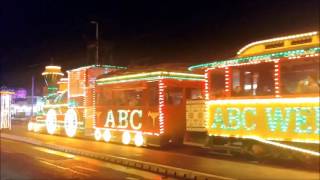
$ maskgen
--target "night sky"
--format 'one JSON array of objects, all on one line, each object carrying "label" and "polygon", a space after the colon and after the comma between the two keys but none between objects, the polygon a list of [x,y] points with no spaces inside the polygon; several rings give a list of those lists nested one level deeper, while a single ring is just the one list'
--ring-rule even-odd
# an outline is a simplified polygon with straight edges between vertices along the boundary
[{"label": "night sky", "polygon": [[197,64],[223,58],[234,57],[238,49],[253,41],[284,35],[313,31],[319,29],[319,0],[255,0],[237,1],[233,0],[191,1],[157,1],[129,1],[125,4],[118,1],[49,1],[44,0],[40,1],[23,1],[5,0],[0,2],[0,86],[5,85],[10,88],[15,88],[19,87],[30,88],[32,74],[36,75],[37,89],[37,95],[41,93],[40,88],[43,83],[41,75],[45,65],[53,64],[62,66],[63,70],[66,70],[94,63],[95,26],[89,22],[93,20],[100,22],[100,40],[101,46],[100,63],[105,64],[120,65],[124,66],[131,65],[145,65],[170,62],[184,62],[192,64]]}]

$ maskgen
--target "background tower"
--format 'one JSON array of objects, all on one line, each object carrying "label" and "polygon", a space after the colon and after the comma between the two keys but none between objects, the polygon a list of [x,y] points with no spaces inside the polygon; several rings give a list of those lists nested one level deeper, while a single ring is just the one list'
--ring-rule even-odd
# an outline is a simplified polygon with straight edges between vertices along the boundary
[{"label": "background tower", "polygon": [[43,96],[44,94],[44,96],[52,94],[57,92],[58,88],[58,86],[57,82],[62,78],[64,74],[61,71],[61,67],[59,66],[54,66],[50,65],[45,67],[45,71],[41,74],[45,77],[44,78],[47,88],[44,88]]}]

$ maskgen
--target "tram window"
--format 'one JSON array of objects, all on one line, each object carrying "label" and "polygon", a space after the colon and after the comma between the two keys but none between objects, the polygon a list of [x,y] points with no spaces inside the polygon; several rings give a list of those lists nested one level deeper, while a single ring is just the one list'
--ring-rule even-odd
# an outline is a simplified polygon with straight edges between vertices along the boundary
[{"label": "tram window", "polygon": [[131,91],[126,91],[126,97],[128,101],[125,102],[129,103],[126,105],[133,106],[141,106],[142,104],[142,90],[129,90]]},{"label": "tram window", "polygon": [[232,96],[256,96],[273,95],[274,93],[274,89],[273,66],[274,68],[273,63],[262,63],[264,64],[252,65],[248,66],[236,67],[232,68]]},{"label": "tram window", "polygon": [[113,104],[119,106],[141,106],[142,104],[142,90],[126,90],[122,91],[114,91],[113,95],[114,101],[113,99]]},{"label": "tram window", "polygon": [[213,71],[210,74],[211,78],[210,76],[211,81],[210,86],[210,93],[213,99],[214,98],[222,97],[224,96],[225,86],[225,74],[224,69],[217,69]]},{"label": "tram window", "polygon": [[312,94],[319,93],[319,86],[320,82],[319,75],[319,60],[313,59],[315,60],[301,61],[292,61],[282,62],[281,65],[281,77],[280,75],[281,81],[281,93],[284,94]]},{"label": "tram window", "polygon": [[183,99],[183,95],[182,88],[168,88],[166,95],[166,99],[168,103],[168,104],[173,105],[179,105],[181,104]]},{"label": "tram window", "polygon": [[101,89],[101,92],[97,93],[96,92],[97,100],[97,104],[100,105],[112,105],[112,95],[111,91],[107,91],[103,89]]},{"label": "tram window", "polygon": [[116,90],[117,91],[113,91],[112,96],[113,94],[113,102],[112,104],[116,106],[122,106],[126,105],[127,97],[126,99],[124,91]]},{"label": "tram window", "polygon": [[185,90],[187,90],[187,99],[195,100],[196,99],[203,99],[201,92],[201,89],[197,88],[190,88]]},{"label": "tram window", "polygon": [[154,106],[158,105],[159,100],[158,96],[159,96],[157,89],[154,87],[152,88],[150,88],[149,92],[148,90],[149,96],[148,95],[149,99],[149,106]]}]

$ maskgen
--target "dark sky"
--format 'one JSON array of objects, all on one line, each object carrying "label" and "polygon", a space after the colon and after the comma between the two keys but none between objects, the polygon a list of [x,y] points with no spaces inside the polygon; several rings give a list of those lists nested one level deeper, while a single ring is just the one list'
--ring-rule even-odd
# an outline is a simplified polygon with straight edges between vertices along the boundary
[{"label": "dark sky", "polygon": [[0,4],[0,53],[1,71],[0,84],[9,87],[21,87],[30,88],[31,75],[36,74],[38,87],[43,83],[41,75],[45,65],[52,63],[59,65],[65,70],[93,63],[94,54],[94,47],[88,46],[94,42],[95,34],[95,26],[89,22],[94,19],[100,23],[101,61],[104,64],[120,65],[137,64],[143,65],[170,62],[185,62],[196,64],[212,60],[235,56],[236,51],[246,44],[258,40],[278,36],[311,31],[319,29],[319,0],[249,0],[243,1],[237,0],[187,1],[130,1],[126,3],[118,1],[57,1],[41,0],[37,1],[28,1],[2,0]]}]

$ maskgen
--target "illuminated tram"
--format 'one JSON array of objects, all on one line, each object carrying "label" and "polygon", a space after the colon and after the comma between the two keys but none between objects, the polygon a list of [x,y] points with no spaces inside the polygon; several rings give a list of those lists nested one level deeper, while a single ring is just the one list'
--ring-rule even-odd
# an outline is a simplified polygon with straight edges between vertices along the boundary
[{"label": "illuminated tram", "polygon": [[[257,156],[265,155],[269,152],[281,152],[289,150],[295,154],[319,157],[319,137],[320,133],[319,104],[319,51],[319,32],[306,33],[276,38],[251,43],[239,50],[236,58],[192,66],[188,70],[197,71],[202,70],[205,75],[205,100],[192,100],[187,102],[187,125],[185,143],[191,145],[210,147],[218,152],[246,152]],[[272,153],[276,156],[280,153]]]},{"label": "illuminated tram", "polygon": [[295,154],[319,157],[320,114],[319,99],[319,32],[314,32],[306,33],[254,42],[247,45],[239,51],[237,57],[189,67],[192,72],[186,70],[185,66],[178,64],[128,68],[104,65],[97,65],[82,67],[68,71],[68,77],[57,82],[59,89],[55,89],[46,96],[42,114],[38,114],[36,119],[28,124],[28,129],[37,132],[46,132],[50,134],[61,134],[71,137],[84,136],[95,139],[139,146],[156,146],[160,147],[170,144],[182,144],[204,147],[219,151],[249,153],[257,156],[277,151],[277,155],[288,149]]},{"label": "illuminated tram", "polygon": [[153,67],[148,67],[130,68],[124,71],[118,71],[114,73],[103,75],[96,80],[96,112],[95,139],[99,140],[103,138],[105,142],[113,141],[125,144],[134,144],[138,146],[144,145],[160,147],[169,144],[182,144],[183,137],[185,132],[186,99],[194,98],[201,98],[204,81],[203,75],[186,73],[187,67],[175,64],[166,64]]}]

